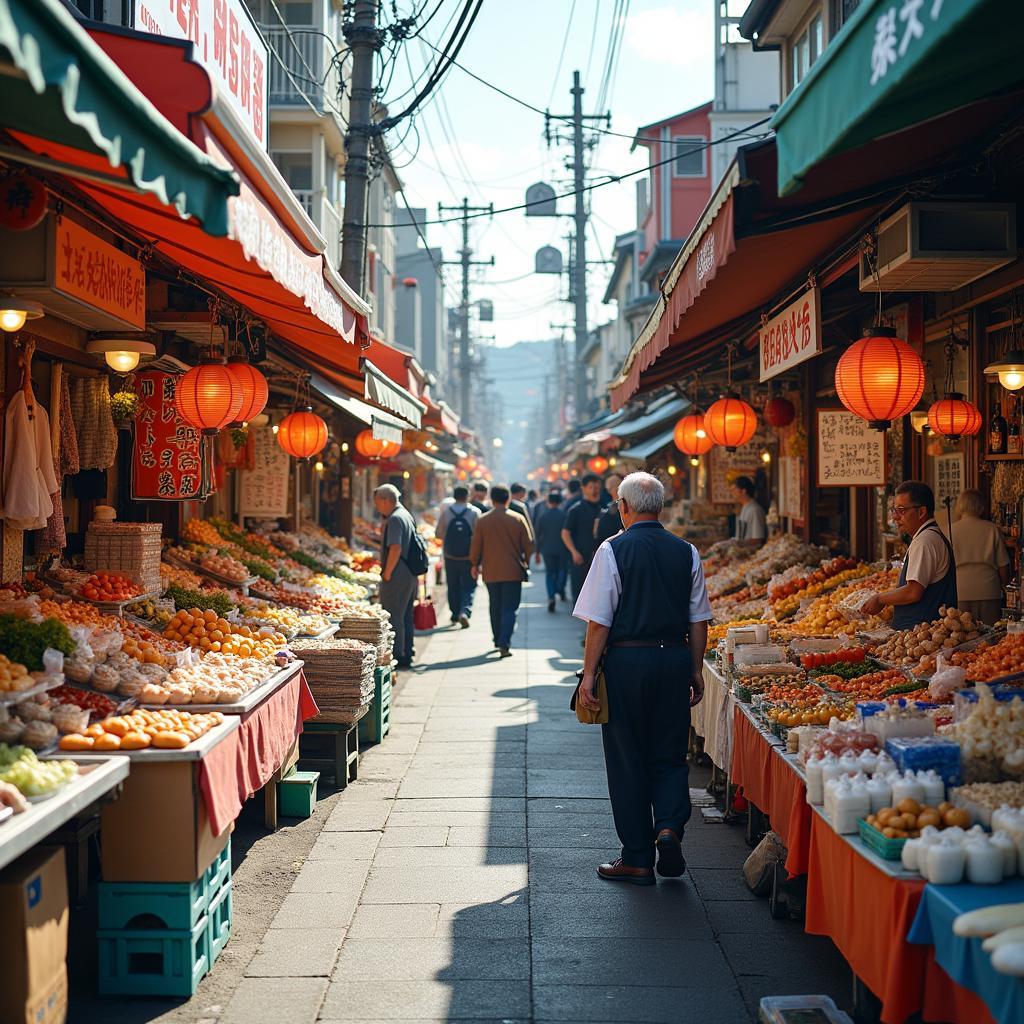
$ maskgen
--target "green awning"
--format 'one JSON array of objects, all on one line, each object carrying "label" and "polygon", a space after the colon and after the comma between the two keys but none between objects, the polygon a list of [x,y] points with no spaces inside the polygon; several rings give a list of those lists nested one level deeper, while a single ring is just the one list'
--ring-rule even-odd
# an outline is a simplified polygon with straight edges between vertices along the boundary
[{"label": "green awning", "polygon": [[777,134],[779,196],[796,191],[808,169],[828,156],[848,151],[880,137],[915,125],[1024,82],[1020,50],[1024,21],[1024,2],[1001,0],[865,0],[775,115],[771,124]]},{"label": "green awning", "polygon": [[29,134],[107,158],[112,168],[124,168],[135,188],[155,195],[163,204],[174,207],[183,218],[196,217],[209,235],[226,236],[228,228],[227,199],[240,191],[235,173],[218,166],[169,123],[152,105],[57,0],[0,0],[0,127]]}]

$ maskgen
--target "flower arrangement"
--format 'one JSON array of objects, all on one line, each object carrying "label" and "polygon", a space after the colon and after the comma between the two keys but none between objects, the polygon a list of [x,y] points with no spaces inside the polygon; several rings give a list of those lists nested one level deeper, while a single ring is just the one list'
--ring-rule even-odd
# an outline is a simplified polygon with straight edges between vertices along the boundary
[{"label": "flower arrangement", "polygon": [[141,406],[140,398],[133,390],[122,389],[110,397],[111,414],[115,422],[120,426],[127,426],[139,413]]}]

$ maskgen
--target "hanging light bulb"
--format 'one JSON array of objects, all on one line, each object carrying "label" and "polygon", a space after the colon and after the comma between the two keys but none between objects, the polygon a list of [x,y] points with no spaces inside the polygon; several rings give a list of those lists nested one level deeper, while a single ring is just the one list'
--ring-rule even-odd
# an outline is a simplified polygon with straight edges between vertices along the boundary
[{"label": "hanging light bulb", "polygon": [[983,373],[987,375],[996,375],[1002,387],[1010,391],[1015,391],[1024,387],[1024,350],[1018,349],[1013,349],[984,368]]},{"label": "hanging light bulb", "polygon": [[280,429],[279,424],[274,423],[272,427],[272,432],[275,436],[278,435]]},{"label": "hanging light bulb", "polygon": [[690,463],[691,467],[698,467],[700,463],[699,457],[693,455],[690,459]]},{"label": "hanging light bulb", "polygon": [[116,372],[126,374],[136,369],[142,356],[152,357],[157,353],[154,343],[142,340],[112,337],[92,339],[86,343],[86,351],[92,354],[102,354],[107,365]]},{"label": "hanging light bulb", "polygon": [[21,330],[27,320],[41,318],[44,314],[43,307],[38,303],[26,300],[19,300],[12,296],[0,296],[0,327],[3,331],[11,333]]},{"label": "hanging light bulb", "polygon": [[340,449],[342,453],[348,453],[350,449],[348,442],[342,442]]},{"label": "hanging light bulb", "polygon": [[667,468],[667,471],[669,475],[673,476],[677,474],[677,468],[674,464],[670,464]]},{"label": "hanging light bulb", "polygon": [[763,464],[768,464],[772,461],[772,457],[769,451],[766,450],[761,453],[760,457]]},{"label": "hanging light bulb", "polygon": [[324,470],[324,463],[318,459],[314,465],[315,472],[323,474]]}]

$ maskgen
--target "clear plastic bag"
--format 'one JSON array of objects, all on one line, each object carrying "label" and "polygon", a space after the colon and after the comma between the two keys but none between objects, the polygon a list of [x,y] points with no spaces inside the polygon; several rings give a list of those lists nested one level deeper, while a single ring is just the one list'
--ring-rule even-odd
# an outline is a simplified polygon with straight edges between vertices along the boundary
[{"label": "clear plastic bag", "polygon": [[966,671],[960,667],[949,665],[944,655],[940,654],[937,659],[936,671],[932,676],[928,688],[930,696],[940,701],[947,701],[955,691],[963,689],[966,684]]}]

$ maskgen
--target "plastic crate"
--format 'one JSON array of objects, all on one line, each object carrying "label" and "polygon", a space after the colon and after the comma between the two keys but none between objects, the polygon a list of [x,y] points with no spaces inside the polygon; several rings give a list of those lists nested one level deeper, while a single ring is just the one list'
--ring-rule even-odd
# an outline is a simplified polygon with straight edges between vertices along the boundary
[{"label": "plastic crate", "polygon": [[229,837],[227,845],[214,859],[204,873],[206,884],[208,903],[212,903],[220,890],[230,883],[232,871],[231,852],[231,842]]},{"label": "plastic crate", "polygon": [[318,780],[320,776],[319,771],[293,771],[278,783],[278,798],[279,814],[284,817],[301,818],[311,818],[316,805]]},{"label": "plastic crate", "polygon": [[207,911],[209,896],[206,875],[190,883],[122,882],[101,882],[99,886],[99,929],[104,930],[141,930],[154,928],[178,931],[190,931]]},{"label": "plastic crate", "polygon": [[392,698],[393,675],[390,667],[377,667],[374,675],[375,689],[373,703],[368,714],[359,724],[360,740],[368,744],[381,742],[390,730],[390,713]]},{"label": "plastic crate", "polygon": [[861,839],[867,846],[884,859],[893,861],[900,860],[905,839],[901,838],[888,838],[880,831],[869,824],[863,819],[858,819],[858,831]]},{"label": "plastic crate", "polygon": [[830,997],[819,995],[799,995],[795,996],[777,996],[763,997],[760,1002],[758,1018],[759,1024],[852,1024],[851,1019],[847,1014],[839,1009]]},{"label": "plastic crate", "polygon": [[98,988],[101,995],[146,995],[192,997],[202,979],[208,972],[211,964],[208,917],[204,915],[191,930],[131,929],[98,931],[99,955]]},{"label": "plastic crate", "polygon": [[211,967],[217,959],[230,937],[232,926],[232,888],[229,882],[211,902],[207,918]]}]

